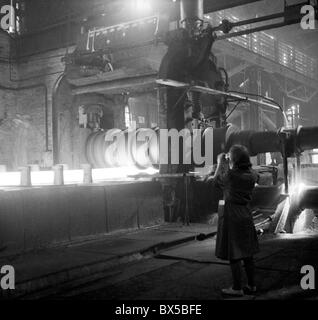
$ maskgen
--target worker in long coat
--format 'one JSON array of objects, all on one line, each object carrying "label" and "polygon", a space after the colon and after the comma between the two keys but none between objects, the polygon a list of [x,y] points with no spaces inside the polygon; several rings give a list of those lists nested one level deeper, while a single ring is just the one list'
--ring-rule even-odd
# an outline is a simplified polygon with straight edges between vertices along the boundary
[{"label": "worker in long coat", "polygon": [[[223,191],[224,205],[223,209],[219,211],[218,227],[215,253],[218,258],[229,261],[231,267],[233,282],[233,286],[227,289],[222,290],[223,294],[235,296],[242,296],[244,293],[249,294],[257,292],[254,280],[254,261],[253,256],[259,249],[257,235],[249,205],[254,187],[258,181],[259,177],[252,167],[247,149],[243,146],[239,145],[235,145],[230,150],[228,159],[225,154],[219,154],[217,168],[213,177],[209,178],[215,185],[220,187]],[[247,287],[242,287],[242,263],[243,261],[248,281]]]}]

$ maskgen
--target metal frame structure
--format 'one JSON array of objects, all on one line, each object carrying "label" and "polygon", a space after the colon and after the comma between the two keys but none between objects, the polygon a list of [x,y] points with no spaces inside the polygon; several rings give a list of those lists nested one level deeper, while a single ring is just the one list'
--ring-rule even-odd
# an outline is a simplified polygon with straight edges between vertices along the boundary
[{"label": "metal frame structure", "polygon": [[278,110],[280,110],[279,106],[274,104],[274,100],[272,105],[271,103],[262,100],[258,100],[250,98],[240,94],[226,92],[201,86],[188,84],[186,83],[176,81],[167,79],[157,79],[156,83],[177,88],[184,89],[191,91],[197,92],[214,95],[219,95],[234,99],[234,100],[254,103],[260,105]]}]

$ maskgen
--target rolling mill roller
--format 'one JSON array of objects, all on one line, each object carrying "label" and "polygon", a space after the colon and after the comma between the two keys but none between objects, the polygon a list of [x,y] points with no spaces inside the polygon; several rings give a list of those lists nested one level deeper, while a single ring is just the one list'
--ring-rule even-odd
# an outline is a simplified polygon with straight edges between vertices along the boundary
[{"label": "rolling mill roller", "polygon": [[[85,147],[87,161],[96,168],[106,168],[131,166],[133,165],[140,169],[145,169],[149,167],[148,156],[151,160],[152,166],[156,167],[159,163],[159,158],[158,146],[156,143],[152,143],[152,138],[149,139],[148,143],[137,141],[133,137],[144,135],[153,136],[158,134],[157,132],[150,129],[142,129],[121,131],[114,129],[106,131],[100,131],[92,133],[87,139]],[[109,140],[105,141],[108,135]],[[136,143],[136,147],[134,148],[134,143]],[[114,148],[116,143],[118,147]],[[129,133],[132,135],[130,139]],[[119,135],[121,138],[118,139]]]},{"label": "rolling mill roller", "polygon": [[[287,130],[259,132],[250,130],[240,130],[232,124],[224,128],[219,128],[213,129],[213,156],[215,160],[218,154],[222,152],[228,152],[232,145],[239,144],[246,146],[251,156],[255,156],[262,153],[273,152],[281,152],[285,149],[287,157],[293,156],[298,153],[316,148],[318,148],[318,127],[300,127],[296,129]],[[125,144],[125,148],[116,153],[115,158],[111,160],[107,151],[113,144],[113,142],[105,141],[106,133],[113,134],[109,131],[101,131],[93,133],[88,137],[86,145],[86,153],[88,161],[96,167],[103,167],[122,166],[130,161],[139,167],[143,168],[149,166],[142,158],[138,161],[138,156],[132,148],[133,139],[128,139],[128,131],[123,132]],[[149,139],[146,143],[137,141],[136,148],[137,153],[141,153],[148,154],[153,165],[159,166],[159,143],[152,143],[153,139]],[[154,131],[150,129],[138,129],[134,132],[137,136],[140,134],[153,136],[155,134],[160,140],[160,130]],[[201,131],[203,136],[202,143],[204,148],[204,136],[205,130]],[[122,154],[125,150],[127,154]]]},{"label": "rolling mill roller", "polygon": [[[260,132],[248,130],[239,130],[236,126],[229,125],[229,127],[213,129],[213,152],[214,164],[218,154],[222,152],[228,152],[232,145],[239,144],[246,146],[252,157],[262,153],[273,152],[285,152],[286,157],[295,156],[301,152],[313,149],[318,147],[318,127],[301,127],[294,129],[274,131]],[[138,129],[133,133],[152,136],[147,142],[136,142],[136,148],[132,148],[133,139],[128,137],[128,131],[122,132],[122,137],[126,147],[114,152],[114,142],[106,141],[105,138],[107,133],[111,135],[119,131],[104,132],[102,131],[94,133],[87,139],[86,150],[88,160],[94,167],[121,167],[134,165],[140,169],[146,169],[150,166],[158,167],[160,156],[159,143],[152,144],[152,140],[156,134],[156,142],[160,137],[160,130],[153,131],[149,129]],[[311,209],[318,210],[318,187],[306,187],[301,192],[291,193],[291,204],[288,213],[288,218],[283,228],[291,232],[293,224],[304,209]],[[203,138],[202,143],[204,146],[204,135],[205,131],[202,131]],[[130,137],[137,137],[133,135]]]}]

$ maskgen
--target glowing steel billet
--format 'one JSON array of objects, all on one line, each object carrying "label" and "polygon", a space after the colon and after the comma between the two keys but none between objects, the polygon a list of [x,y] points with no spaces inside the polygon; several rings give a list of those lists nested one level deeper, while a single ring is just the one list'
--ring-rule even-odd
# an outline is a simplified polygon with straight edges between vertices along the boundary
[{"label": "glowing steel billet", "polygon": [[0,172],[0,186],[9,186],[7,187],[14,186],[18,186],[20,185],[20,181],[21,173],[19,172]]},{"label": "glowing steel billet", "polygon": [[117,167],[111,168],[93,169],[92,174],[94,183],[95,182],[101,182],[109,180],[119,180],[126,179],[130,176],[132,176],[140,174],[153,175],[159,172],[153,168],[149,168],[144,170],[140,170],[137,168],[133,166],[130,167]]},{"label": "glowing steel billet", "polygon": [[[115,168],[110,168],[92,169],[93,183],[97,183],[105,181],[110,181],[127,180],[131,177],[139,175],[139,174],[152,176],[158,173],[158,169],[150,168],[144,170],[140,170],[135,167],[117,167]],[[31,185],[36,187],[39,186],[54,186],[54,171],[37,171],[35,172],[31,172]],[[21,172],[0,172],[0,187],[17,187],[21,186]],[[73,184],[80,184],[84,183],[84,170],[64,170],[63,173],[64,180],[64,184],[68,185]]]},{"label": "glowing steel billet", "polygon": [[35,172],[31,172],[31,180],[32,186],[52,185],[54,185],[54,172],[52,171],[39,171]]},{"label": "glowing steel billet", "polygon": [[67,184],[72,184],[83,183],[84,175],[84,174],[83,170],[64,170],[64,183]]}]

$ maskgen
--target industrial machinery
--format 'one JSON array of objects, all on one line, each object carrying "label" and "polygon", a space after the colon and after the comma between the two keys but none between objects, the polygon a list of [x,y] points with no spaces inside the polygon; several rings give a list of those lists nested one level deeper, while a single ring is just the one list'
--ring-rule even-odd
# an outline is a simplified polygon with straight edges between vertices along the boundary
[{"label": "industrial machinery", "polygon": [[[303,151],[316,148],[318,144],[318,128],[299,128],[291,130],[282,129],[277,132],[264,132],[242,131],[226,123],[226,115],[228,108],[228,100],[233,99],[238,102],[248,98],[236,97],[227,93],[228,87],[226,71],[218,69],[211,53],[211,48],[215,39],[212,26],[204,23],[203,12],[203,0],[191,1],[183,0],[181,4],[181,20],[182,28],[170,33],[167,38],[168,51],[162,62],[159,73],[160,83],[167,86],[164,93],[167,106],[167,128],[176,128],[180,130],[186,126],[188,119],[184,117],[184,110],[188,104],[192,105],[192,115],[191,119],[195,122],[194,126],[200,126],[203,104],[213,105],[214,109],[211,116],[214,121],[214,137],[213,150],[215,155],[221,152],[227,152],[232,145],[237,144],[245,145],[252,156],[262,153],[271,152],[281,152],[283,159],[285,193],[288,194],[288,157],[297,157],[297,163],[296,173],[300,176],[300,155]],[[304,191],[301,202],[299,199],[297,206],[295,200],[290,206],[289,221],[280,226],[281,230],[285,229],[292,230],[296,218],[307,205],[313,207],[306,199],[306,192]],[[194,169],[182,166],[165,168],[161,171],[173,173],[180,172],[185,173]],[[220,27],[224,33],[228,33],[232,27],[227,21],[223,21]],[[258,103],[271,104],[271,108],[276,103],[269,101],[254,101]],[[311,194],[315,193],[315,189],[311,189]],[[292,23],[290,19],[285,23]],[[224,72],[226,77],[221,77]],[[226,24],[230,28],[225,28]]]},{"label": "industrial machinery", "polygon": [[[279,194],[282,190],[290,201],[289,210],[283,219],[282,212],[278,213],[280,217],[276,222],[279,226],[276,231],[292,231],[295,220],[305,208],[318,209],[316,201],[318,194],[317,188],[303,189],[301,193],[288,197],[291,192],[289,184],[288,157],[296,157],[296,183],[299,179],[300,171],[300,157],[301,153],[318,147],[318,127],[299,127],[295,129],[282,128],[277,131],[258,132],[251,130],[240,130],[227,122],[229,111],[229,103],[249,102],[280,110],[284,115],[281,107],[271,99],[255,99],[239,94],[229,92],[228,76],[226,70],[217,67],[216,59],[211,50],[216,38],[215,32],[220,30],[224,32],[224,38],[237,25],[241,25],[245,22],[231,23],[225,19],[220,26],[213,26],[204,20],[204,0],[180,0],[180,26],[172,31],[167,32],[165,37],[160,39],[167,47],[167,51],[161,62],[157,78],[159,110],[166,110],[165,120],[160,124],[160,129],[175,129],[179,131],[186,128],[192,131],[196,129],[202,131],[202,137],[208,128],[213,128],[213,150],[214,160],[220,152],[227,152],[232,145],[239,144],[246,146],[252,156],[269,152],[279,152],[282,156],[284,191],[276,185],[272,186]],[[117,154],[117,160],[110,158],[107,151],[111,143],[104,141],[108,131],[97,130],[88,137],[86,145],[86,153],[89,162],[98,167],[106,167],[126,165],[132,159],[137,162],[139,147],[142,153],[151,154],[155,166],[160,167],[160,172],[156,177],[162,182],[165,213],[167,219],[174,218],[171,214],[171,207],[178,198],[178,212],[187,223],[198,215],[198,202],[195,198],[204,187],[193,173],[195,169],[194,164],[161,164],[159,160],[159,147],[150,143],[148,150],[143,143],[137,146],[131,158],[121,152]],[[89,64],[109,72],[113,72],[112,58],[110,52],[94,52],[86,57],[75,52],[72,63],[79,64]],[[300,18],[294,13],[298,10],[289,6],[281,17],[285,17],[284,25],[297,22]],[[94,38],[89,35],[87,45],[89,50],[94,45]],[[218,193],[210,193],[215,199],[214,203],[222,196]],[[246,23],[266,21],[266,18],[257,18]],[[156,18],[151,18],[149,23],[155,28],[157,22]],[[179,149],[180,157],[183,153],[183,145],[180,140]],[[126,150],[131,150],[129,139],[126,139]],[[208,107],[211,112],[207,115],[202,112]],[[281,198],[277,198],[277,202],[272,205],[277,206]],[[254,31],[265,30],[266,26],[261,28]],[[155,135],[160,135],[159,127]],[[124,136],[128,136],[128,129]],[[258,203],[253,203],[256,208]],[[248,30],[244,33],[253,32]],[[143,163],[138,164],[143,167]]]}]

